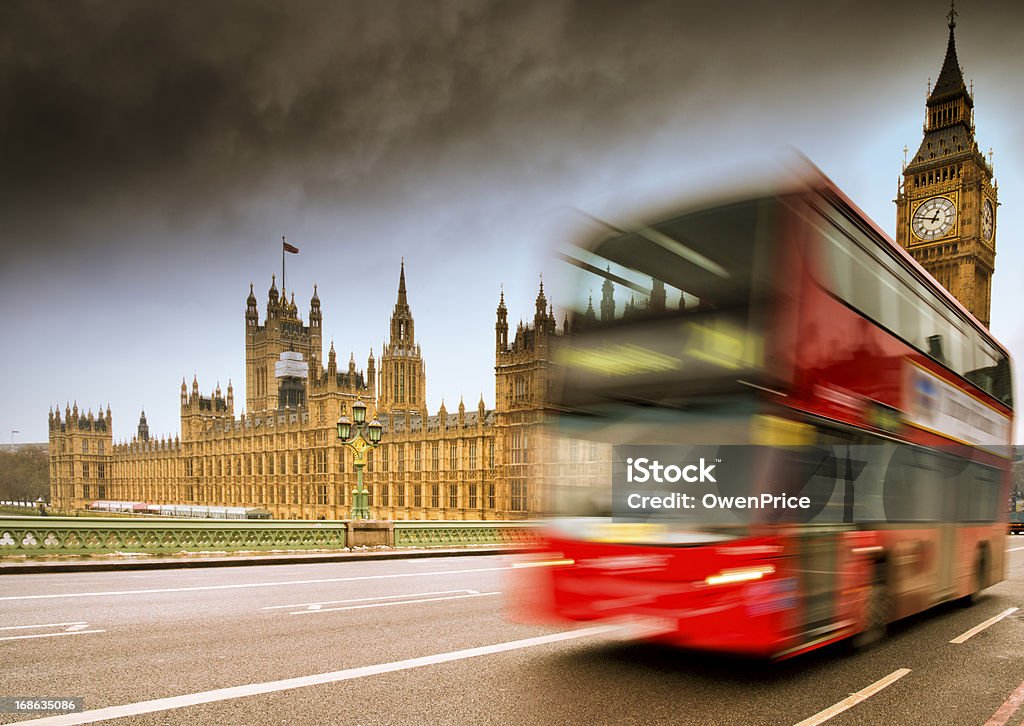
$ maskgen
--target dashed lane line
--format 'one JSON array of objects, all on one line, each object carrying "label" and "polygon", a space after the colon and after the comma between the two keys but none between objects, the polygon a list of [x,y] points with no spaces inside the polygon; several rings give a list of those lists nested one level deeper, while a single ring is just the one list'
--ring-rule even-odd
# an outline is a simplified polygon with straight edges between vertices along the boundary
[{"label": "dashed lane line", "polygon": [[490,592],[475,592],[467,594],[409,600],[401,600],[386,602],[381,602],[330,608],[315,607],[290,613],[290,615],[297,615],[344,611],[371,608],[396,606],[423,603],[501,595],[500,590]]},{"label": "dashed lane line", "polygon": [[825,722],[839,714],[853,707],[879,692],[911,672],[907,667],[895,671],[828,708],[800,722],[795,726],[816,726]]},{"label": "dashed lane line", "polygon": [[1019,609],[1018,607],[1012,607],[970,629],[964,633],[949,641],[951,644],[961,644],[975,635],[993,625]]},{"label": "dashed lane line", "polygon": [[6,636],[0,637],[0,641],[4,641],[58,637],[107,632],[105,629],[95,629],[91,630],[80,630],[55,633],[34,634],[30,635]]},{"label": "dashed lane line", "polygon": [[264,606],[261,610],[286,609],[331,605],[389,600],[408,598],[476,592],[475,590],[462,589],[451,590],[401,594],[402,595],[381,596],[329,601],[322,601],[284,605]]}]

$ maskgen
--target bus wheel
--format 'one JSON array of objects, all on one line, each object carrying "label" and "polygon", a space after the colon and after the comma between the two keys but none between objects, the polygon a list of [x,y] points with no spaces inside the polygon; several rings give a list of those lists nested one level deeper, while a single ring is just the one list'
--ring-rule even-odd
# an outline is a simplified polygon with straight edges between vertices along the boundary
[{"label": "bus wheel", "polygon": [[853,650],[863,650],[869,648],[883,640],[886,636],[890,604],[888,590],[881,572],[877,572],[870,586],[865,609],[864,629],[850,639],[850,645]]},{"label": "bus wheel", "polygon": [[983,546],[978,548],[977,554],[972,574],[972,591],[967,595],[960,599],[960,604],[965,607],[971,606],[978,602],[982,591],[988,584],[987,580],[988,560],[988,552],[986,547]]}]

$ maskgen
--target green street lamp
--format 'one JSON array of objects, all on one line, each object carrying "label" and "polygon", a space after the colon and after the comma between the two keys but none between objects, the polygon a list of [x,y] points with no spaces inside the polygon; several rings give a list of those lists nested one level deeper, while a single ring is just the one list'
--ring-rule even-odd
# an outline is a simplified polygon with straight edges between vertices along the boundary
[{"label": "green street lamp", "polygon": [[370,519],[369,496],[363,482],[363,469],[366,463],[367,452],[375,448],[381,441],[383,425],[376,419],[366,425],[366,405],[358,399],[352,406],[353,422],[343,413],[337,423],[337,435],[340,442],[354,452],[354,461],[357,472],[357,485],[353,492],[352,519]]}]

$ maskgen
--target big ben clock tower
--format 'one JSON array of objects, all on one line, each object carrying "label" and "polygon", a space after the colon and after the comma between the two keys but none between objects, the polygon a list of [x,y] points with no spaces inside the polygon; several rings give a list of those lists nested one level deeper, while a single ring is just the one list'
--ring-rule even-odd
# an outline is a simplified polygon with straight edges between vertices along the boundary
[{"label": "big ben clock tower", "polygon": [[986,327],[990,324],[991,278],[994,271],[997,191],[991,166],[980,152],[975,138],[973,93],[967,90],[957,58],[954,35],[956,12],[952,8],[949,14],[949,34],[947,50],[939,76],[927,99],[923,139],[919,149],[905,168],[897,199],[897,240]]}]

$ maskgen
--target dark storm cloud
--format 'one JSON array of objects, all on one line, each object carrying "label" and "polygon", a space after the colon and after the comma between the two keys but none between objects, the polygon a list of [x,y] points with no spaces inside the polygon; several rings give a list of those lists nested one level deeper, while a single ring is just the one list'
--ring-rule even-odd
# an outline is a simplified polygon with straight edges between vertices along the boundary
[{"label": "dark storm cloud", "polygon": [[[742,104],[744,94],[776,92],[783,98],[807,64],[846,52],[856,71],[870,77],[872,66],[891,68],[893,58],[871,58],[870,46],[899,25],[881,28],[863,3],[636,3],[576,1],[526,3],[394,2],[5,2],[0,9],[0,163],[3,181],[0,209],[12,236],[66,239],[52,231],[72,224],[81,234],[83,218],[196,218],[225,212],[236,202],[271,195],[296,194],[298,204],[360,203],[404,187],[445,186],[445,173],[460,166],[494,174],[538,174],[600,149],[601,140],[670,113],[680,118],[706,118],[725,97]],[[829,32],[828,18],[846,8],[843,27]]]},{"label": "dark storm cloud", "polygon": [[[673,74],[682,88],[707,63],[722,60],[704,32],[722,25],[736,8],[718,11],[718,18],[678,3],[652,3],[626,11],[622,3],[308,3],[7,2],[0,9],[4,36],[0,49],[0,139],[5,214],[45,208],[50,217],[148,193],[160,196],[160,205],[203,208],[282,183],[296,184],[314,199],[363,188],[368,179],[399,168],[410,174],[448,154],[485,162],[567,131],[580,146],[595,129],[622,122],[662,102],[645,93]],[[483,132],[505,127],[505,135]],[[487,149],[473,146],[486,137]]]}]

